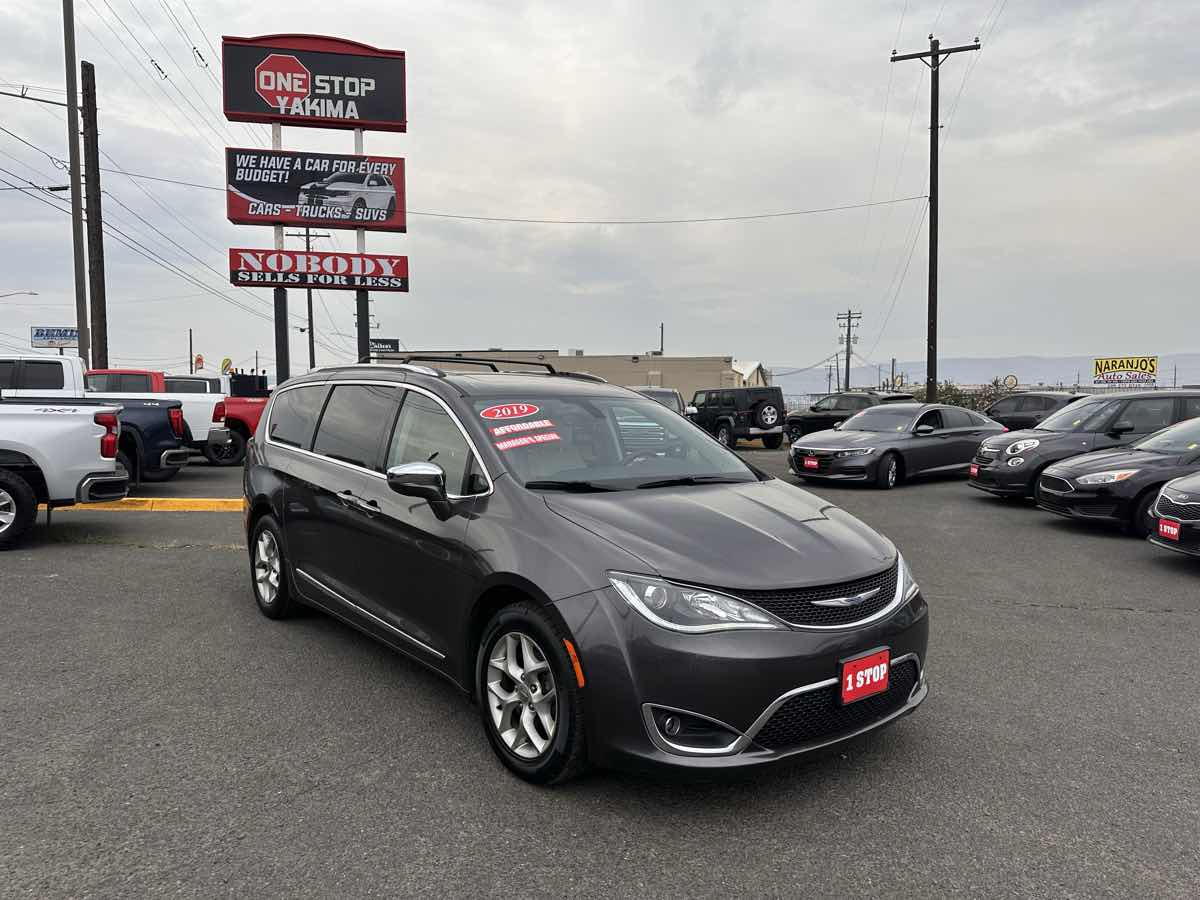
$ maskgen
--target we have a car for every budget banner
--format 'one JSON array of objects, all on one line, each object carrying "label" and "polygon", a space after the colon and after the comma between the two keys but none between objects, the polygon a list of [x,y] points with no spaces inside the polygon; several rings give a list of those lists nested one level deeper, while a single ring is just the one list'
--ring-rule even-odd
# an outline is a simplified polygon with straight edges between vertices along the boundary
[{"label": "we have a car for every budget banner", "polygon": [[232,248],[229,252],[230,282],[235,285],[246,287],[284,287],[387,291],[408,291],[408,258],[401,255]]},{"label": "we have a car for every budget banner", "polygon": [[235,224],[268,225],[305,225],[401,232],[406,231],[403,158],[348,155],[311,152],[226,148],[227,216]]}]

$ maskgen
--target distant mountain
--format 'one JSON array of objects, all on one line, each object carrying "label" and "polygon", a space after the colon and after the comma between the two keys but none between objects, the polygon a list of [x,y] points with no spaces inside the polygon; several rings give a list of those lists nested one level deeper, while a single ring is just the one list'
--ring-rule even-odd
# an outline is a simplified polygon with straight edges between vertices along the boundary
[{"label": "distant mountain", "polygon": [[[950,380],[958,384],[980,384],[1015,374],[1022,386],[1071,387],[1079,380],[1079,384],[1088,385],[1092,382],[1093,357],[1076,356],[1056,357],[1016,356],[991,358],[944,358],[939,361],[938,380]],[[1159,386],[1192,384],[1200,384],[1200,353],[1159,355]],[[824,393],[827,389],[827,371],[825,366],[805,371],[775,376],[774,383],[782,387],[785,395]],[[854,387],[877,387],[880,382],[880,370],[884,378],[889,376],[890,365],[881,370],[854,365],[851,370],[851,382]],[[896,372],[905,374],[910,382],[924,383],[925,361],[897,361]],[[769,367],[776,372],[785,372],[794,367],[783,364],[775,364]],[[836,390],[836,375],[831,383]]]}]

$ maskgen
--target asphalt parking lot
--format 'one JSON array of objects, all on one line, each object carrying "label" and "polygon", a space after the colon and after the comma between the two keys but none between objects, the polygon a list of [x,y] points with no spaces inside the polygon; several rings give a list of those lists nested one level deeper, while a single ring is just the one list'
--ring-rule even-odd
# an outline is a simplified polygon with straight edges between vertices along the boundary
[{"label": "asphalt parking lot", "polygon": [[[893,538],[905,554],[931,605],[930,699],[913,717],[822,757],[719,782],[653,781],[601,772],[549,791],[518,782],[492,757],[473,708],[438,677],[327,617],[313,614],[282,624],[260,617],[251,598],[239,514],[65,511],[0,561],[5,626],[0,634],[0,811],[0,874],[6,896],[226,895],[665,896],[1195,896],[1200,873],[1200,564],[1112,532],[1085,527],[979,494],[957,479],[880,491],[848,486],[811,488]],[[201,462],[164,487],[173,496],[238,496],[241,470],[212,470]],[[750,451],[754,463],[782,475],[784,452]]]}]

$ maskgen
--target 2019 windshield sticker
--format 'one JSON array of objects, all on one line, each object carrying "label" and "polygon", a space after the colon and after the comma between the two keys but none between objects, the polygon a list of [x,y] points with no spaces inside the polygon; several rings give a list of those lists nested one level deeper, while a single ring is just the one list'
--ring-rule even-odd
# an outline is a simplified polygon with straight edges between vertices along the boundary
[{"label": "2019 windshield sticker", "polygon": [[479,413],[482,418],[490,420],[521,419],[540,413],[540,406],[528,403],[509,403],[491,406],[484,409]]},{"label": "2019 windshield sticker", "polygon": [[524,422],[517,422],[512,424],[497,426],[490,429],[495,436],[499,437],[511,433],[531,431],[546,428],[554,428],[553,421],[546,419]]},{"label": "2019 windshield sticker", "polygon": [[545,432],[529,435],[521,435],[496,442],[495,446],[498,450],[505,451],[516,448],[558,441],[562,438],[557,432]]}]

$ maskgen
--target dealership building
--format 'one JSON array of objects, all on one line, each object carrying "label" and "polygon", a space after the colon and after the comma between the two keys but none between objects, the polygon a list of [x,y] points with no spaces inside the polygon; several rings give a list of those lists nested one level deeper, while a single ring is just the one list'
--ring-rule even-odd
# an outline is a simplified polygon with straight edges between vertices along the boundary
[{"label": "dealership building", "polygon": [[[634,355],[587,355],[583,350],[521,349],[490,348],[486,350],[432,350],[410,351],[415,354],[449,357],[467,357],[513,360],[534,363],[547,363],[559,370],[585,373],[598,376],[611,383],[626,386],[661,386],[675,388],[689,401],[697,390],[713,388],[751,386],[770,383],[771,373],[759,363],[740,363],[730,356],[665,356],[656,351]],[[374,353],[376,360],[402,359],[410,353]]]}]

